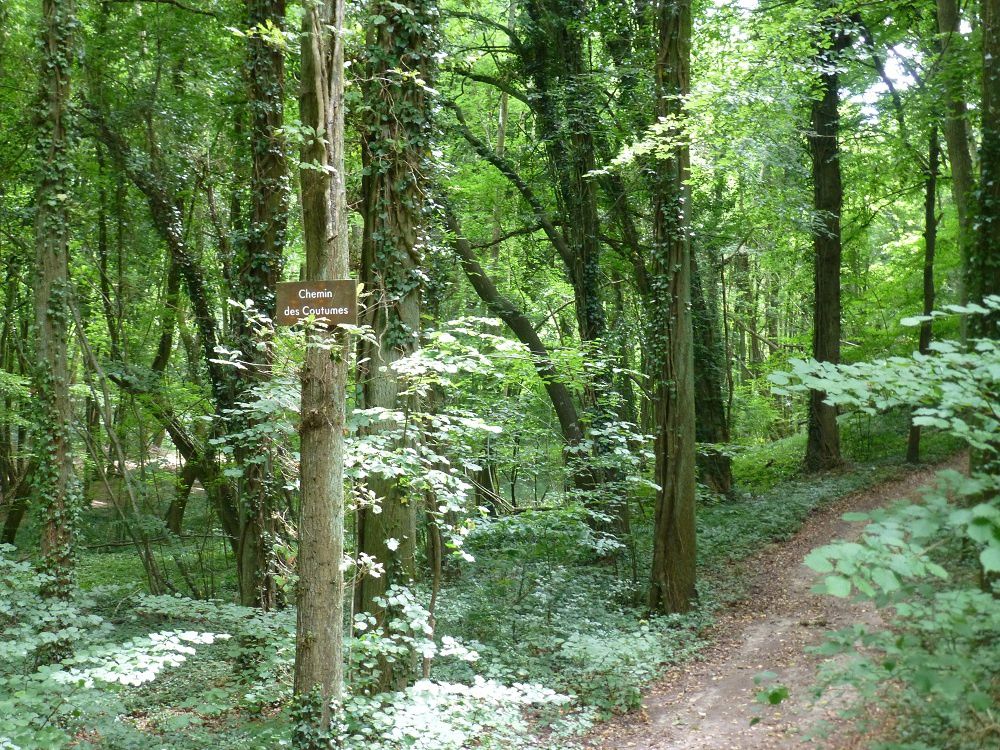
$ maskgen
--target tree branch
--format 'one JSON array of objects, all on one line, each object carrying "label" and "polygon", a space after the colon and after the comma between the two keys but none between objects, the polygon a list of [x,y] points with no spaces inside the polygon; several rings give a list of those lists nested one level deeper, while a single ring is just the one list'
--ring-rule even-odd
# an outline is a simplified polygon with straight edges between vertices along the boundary
[{"label": "tree branch", "polygon": [[184,11],[206,16],[217,18],[217,14],[213,11],[209,11],[189,6],[177,0],[111,0],[111,2],[122,4],[132,4],[135,2],[143,2],[147,3],[169,5]]},{"label": "tree branch", "polygon": [[556,228],[555,224],[544,208],[540,200],[515,170],[511,163],[490,148],[469,129],[461,109],[453,101],[443,100],[444,106],[452,110],[455,115],[461,134],[479,156],[489,162],[515,186],[533,211],[536,219],[568,268],[573,268],[577,257],[564,238]]},{"label": "tree branch", "polygon": [[480,14],[461,11],[447,10],[442,10],[442,15],[452,18],[471,20],[498,31],[506,35],[509,39],[513,49],[518,50],[523,46],[513,29],[495,20]]},{"label": "tree branch", "polygon": [[570,446],[578,443],[584,438],[571,393],[564,383],[558,379],[555,366],[547,349],[529,320],[515,303],[500,294],[495,285],[479,263],[469,242],[463,235],[458,219],[446,197],[442,195],[438,199],[446,226],[453,238],[453,248],[466,275],[477,294],[491,312],[501,318],[505,322],[521,343],[529,349],[536,372],[542,381],[558,418],[564,439]]},{"label": "tree branch", "polygon": [[461,76],[473,81],[487,84],[531,107],[532,103],[527,94],[513,86],[508,82],[496,77],[481,73],[479,73],[467,68],[456,66],[444,66],[441,71]]},{"label": "tree branch", "polygon": [[517,236],[528,235],[535,233],[543,228],[539,222],[533,225],[519,228],[506,233],[489,242],[478,244],[472,244],[471,247],[477,250],[493,247],[506,241],[507,240]]}]

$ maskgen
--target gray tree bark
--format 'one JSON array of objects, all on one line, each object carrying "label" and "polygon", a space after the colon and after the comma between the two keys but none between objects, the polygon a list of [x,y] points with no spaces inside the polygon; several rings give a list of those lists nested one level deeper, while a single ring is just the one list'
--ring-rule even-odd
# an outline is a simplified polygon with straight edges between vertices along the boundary
[{"label": "gray tree bark", "polygon": [[[301,419],[301,496],[299,530],[296,649],[293,688],[299,715],[295,744],[300,749],[318,750],[326,747],[332,704],[342,696],[344,583],[341,561],[343,556],[344,493],[343,472],[347,368],[345,335],[319,332],[307,350],[302,376]],[[307,280],[346,278],[348,271],[348,233],[344,170],[344,0],[325,0],[308,6],[303,20],[300,109],[302,122],[317,134],[302,147],[301,161],[319,168],[300,169]]]},{"label": "gray tree bark", "polygon": [[[690,205],[688,148],[686,144],[676,146],[668,157],[658,159],[654,184],[653,259],[649,275],[654,306],[650,313],[650,348],[651,370],[654,374],[655,480],[658,485],[654,522],[653,555],[648,605],[651,612],[683,612],[688,610],[695,595],[696,533],[695,528],[695,408],[693,342],[691,307],[691,253],[688,209]],[[660,0],[657,8],[656,111],[657,117],[683,116],[683,98],[689,91],[692,20],[690,0]]]}]

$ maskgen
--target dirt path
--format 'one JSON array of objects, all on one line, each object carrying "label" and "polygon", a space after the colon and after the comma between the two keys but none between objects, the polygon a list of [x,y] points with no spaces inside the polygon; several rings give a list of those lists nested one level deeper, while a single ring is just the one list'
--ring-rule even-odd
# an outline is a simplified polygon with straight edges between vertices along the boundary
[{"label": "dirt path", "polygon": [[[864,746],[863,741],[842,729],[824,742],[803,740],[802,735],[824,721],[835,721],[846,697],[833,695],[813,704],[810,691],[821,658],[804,654],[804,647],[821,642],[825,630],[841,628],[859,621],[877,625],[879,618],[871,606],[810,593],[816,575],[800,563],[810,549],[837,539],[856,539],[865,524],[844,522],[840,517],[844,512],[870,510],[902,497],[913,496],[916,489],[929,482],[938,466],[916,471],[861,492],[851,494],[814,513],[791,541],[773,545],[745,563],[746,570],[757,571],[747,598],[724,612],[710,634],[712,642],[696,662],[685,664],[667,673],[644,697],[644,710],[620,717],[600,727],[587,746],[596,750],[764,750],[823,746],[840,750]],[[777,707],[764,708],[754,697],[761,688],[753,683],[753,676],[765,669],[778,674],[778,682],[787,686],[792,696]],[[750,723],[754,717],[761,717],[754,727]]]}]

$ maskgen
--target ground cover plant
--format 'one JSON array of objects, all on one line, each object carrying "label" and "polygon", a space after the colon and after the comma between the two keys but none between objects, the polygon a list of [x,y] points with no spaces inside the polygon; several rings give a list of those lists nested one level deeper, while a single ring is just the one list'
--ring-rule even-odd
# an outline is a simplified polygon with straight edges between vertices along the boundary
[{"label": "ground cover plant", "polygon": [[[474,735],[498,747],[567,747],[600,716],[637,708],[643,687],[666,666],[694,657],[718,607],[744,594],[735,565],[765,545],[789,537],[812,509],[901,472],[901,415],[892,412],[866,426],[871,432],[846,433],[848,455],[863,455],[868,461],[822,478],[787,477],[776,460],[768,491],[729,503],[706,493],[699,516],[700,564],[704,576],[697,610],[687,615],[648,618],[640,605],[623,554],[616,564],[599,557],[584,508],[571,506],[479,520],[464,545],[476,562],[455,562],[435,614],[436,637],[429,636],[422,589],[400,594],[404,619],[388,640],[359,627],[348,647],[348,677],[358,692],[346,702],[341,741],[344,747],[446,747],[463,748]],[[294,646],[294,612],[271,613],[175,595],[151,596],[142,588],[142,569],[134,557],[99,548],[82,554],[81,569],[89,572],[65,628],[76,645],[74,657],[56,668],[32,669],[34,655],[43,643],[60,640],[67,632],[47,632],[43,624],[56,618],[39,592],[45,579],[4,549],[5,580],[11,582],[4,603],[7,662],[4,684],[9,696],[1,732],[17,747],[140,747],[153,738],[165,747],[250,747],[288,742],[293,718],[287,714]],[[391,651],[405,659],[413,649],[431,661],[430,678],[401,693],[365,695],[365,687],[379,656]],[[944,458],[961,445],[941,434],[928,441],[928,460]],[[755,452],[778,457],[802,447],[796,436]],[[636,526],[638,555],[650,556],[649,522]],[[866,446],[873,440],[887,449],[885,455],[872,457]],[[744,488],[739,459],[736,463],[736,491]],[[750,486],[763,480],[755,472]]]},{"label": "ground cover plant", "polygon": [[[858,668],[877,686],[888,669],[911,696],[899,712],[916,734],[933,725],[959,740],[992,732],[992,670],[969,653],[987,636],[994,568],[995,420],[1000,273],[1000,1],[670,0],[627,4],[587,0],[6,0],[0,4],[0,661],[0,745],[33,747],[572,748],[584,727],[642,706],[644,685],[695,655],[747,605],[770,553],[782,561],[810,533],[812,512],[957,450],[971,449],[974,471],[910,510],[875,518],[871,538],[812,557],[834,595],[854,592],[892,606],[916,651],[872,638],[891,658]],[[942,643],[958,653],[963,680],[948,680]],[[981,597],[964,584],[979,565]]]}]

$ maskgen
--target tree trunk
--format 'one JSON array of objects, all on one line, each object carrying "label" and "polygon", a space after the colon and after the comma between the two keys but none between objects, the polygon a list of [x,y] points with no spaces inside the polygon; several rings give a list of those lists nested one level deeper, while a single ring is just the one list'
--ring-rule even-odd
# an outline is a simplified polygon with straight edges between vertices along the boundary
[{"label": "tree trunk", "polygon": [[[940,151],[937,126],[933,125],[929,137],[928,162],[925,186],[925,217],[923,271],[923,315],[928,316],[934,310],[935,298],[934,267],[937,231],[937,220],[935,212]],[[920,449],[921,427],[912,423],[912,417],[909,430],[906,461],[910,463],[918,463],[920,459]],[[930,320],[925,320],[920,324],[918,350],[925,355],[929,350],[932,333],[932,324]]]},{"label": "tree trunk", "polygon": [[[38,424],[33,443],[41,447],[34,482],[41,512],[41,569],[52,577],[43,592],[52,597],[69,598],[73,585],[74,534],[80,512],[72,462],[70,376],[67,353],[71,316],[70,299],[72,291],[68,275],[69,214],[71,157],[69,153],[68,112],[72,53],[73,5],[65,0],[42,0],[44,23],[41,42],[42,51],[37,145],[38,171],[35,223],[36,274],[34,278],[36,342],[34,385],[37,402]],[[50,656],[59,655],[58,643]]]},{"label": "tree trunk", "polygon": [[572,257],[564,258],[576,301],[575,307],[581,343],[598,342],[604,337],[606,326],[604,307],[600,293],[600,227],[597,200],[597,181],[587,175],[596,168],[595,141],[599,128],[597,93],[590,82],[590,71],[585,45],[586,0],[528,0],[525,6],[527,21],[526,45],[521,48],[523,64],[538,94],[533,100],[539,134],[545,146],[560,212],[564,221],[563,232]]},{"label": "tree trunk", "polygon": [[[332,704],[342,696],[344,581],[342,569],[344,505],[343,473],[348,341],[343,334],[319,332],[317,338],[333,348],[309,345],[302,373],[300,445],[301,458],[296,649],[293,686],[299,727],[293,739],[298,750],[326,749]],[[325,0],[307,7],[303,20],[300,109],[302,124],[326,135],[306,141],[300,157],[306,167],[300,169],[303,232],[306,250],[306,280],[346,278],[348,271],[348,232],[344,169],[344,0]]]},{"label": "tree trunk", "polygon": [[[0,423],[0,516],[2,523],[0,534],[0,543],[13,545],[28,506],[29,492],[27,478],[34,470],[28,459],[27,433],[24,424],[6,420]],[[21,291],[23,287],[19,264],[16,260],[9,264],[4,304],[0,326],[0,369],[17,374],[25,372],[25,365],[22,348],[19,342],[27,339],[25,318],[26,306],[21,303]],[[6,392],[0,400],[0,410],[7,414],[15,413],[22,407],[21,400]]]},{"label": "tree trunk", "polygon": [[[419,342],[425,214],[426,175],[430,153],[431,109],[425,88],[433,79],[433,30],[435,13],[429,0],[408,0],[401,4],[378,1],[374,3],[370,13],[387,19],[370,30],[368,42],[369,68],[365,81],[365,100],[369,107],[362,134],[362,157],[365,169],[362,184],[364,224],[361,258],[361,280],[370,297],[361,321],[373,328],[377,342],[362,341],[359,347],[359,378],[362,408],[399,410],[408,415],[417,405],[413,396],[399,397],[403,386],[392,364],[416,352]],[[416,574],[416,509],[423,503],[411,496],[399,478],[372,473],[365,480],[381,506],[381,514],[366,508],[357,510],[358,551],[370,555],[384,564],[385,572],[381,577],[363,576],[355,590],[355,611],[373,613],[381,628],[387,625],[387,611],[378,602],[392,585],[409,585]],[[407,660],[388,661],[380,660],[380,689],[402,689],[409,677]],[[416,436],[416,430],[404,425],[404,436]],[[376,423],[369,428],[373,433],[386,428]]]},{"label": "tree trunk", "polygon": [[[958,241],[962,268],[958,280],[958,294],[960,305],[968,301],[968,273],[970,252],[975,240],[973,227],[974,209],[974,177],[970,146],[970,129],[968,119],[968,109],[963,94],[965,74],[962,69],[960,48],[965,43],[960,31],[960,18],[958,0],[937,0],[937,19],[939,35],[939,49],[946,62],[953,60],[955,64],[947,64],[943,67],[942,84],[944,91],[946,114],[943,129],[952,175],[951,189],[958,220]],[[963,338],[966,324],[963,320]]]},{"label": "tree trunk", "polygon": [[[815,59],[821,67],[819,95],[812,104],[812,131],[809,136],[814,188],[814,216],[813,221],[814,273],[813,357],[820,362],[839,363],[841,326],[841,233],[842,187],[838,137],[839,125],[839,78],[836,67],[840,53],[848,44],[849,38],[837,29],[832,29],[830,48],[818,54]],[[806,468],[811,471],[834,468],[842,464],[836,408],[824,403],[825,393],[811,390],[809,399],[808,438],[805,459]]]},{"label": "tree trunk", "polygon": [[[272,319],[275,315],[275,289],[280,276],[288,217],[289,180],[282,129],[284,125],[284,52],[262,36],[254,34],[247,39],[246,77],[249,89],[251,170],[250,191],[250,221],[242,261],[238,270],[240,298],[254,300],[257,309]],[[239,575],[241,604],[271,609],[278,605],[278,595],[271,549],[279,532],[275,519],[282,480],[279,467],[270,458],[274,449],[266,437],[239,444],[235,453],[243,472],[240,485],[240,546]],[[244,402],[252,401],[254,387],[270,378],[271,350],[241,312],[237,312],[234,326],[239,346],[251,366],[243,372],[237,387]],[[247,0],[250,28],[266,26],[284,30],[285,0]],[[250,415],[240,419],[239,432],[252,435],[260,420]]]},{"label": "tree trunk", "polygon": [[[653,556],[648,604],[651,613],[687,612],[695,595],[696,534],[695,529],[695,402],[693,364],[693,335],[691,313],[691,268],[688,209],[690,205],[688,148],[686,144],[674,146],[668,157],[659,157],[655,169],[653,220],[653,255],[650,275],[653,304],[650,311],[651,371],[655,374],[654,389],[656,480],[658,487],[654,523]],[[682,99],[689,92],[692,19],[690,0],[660,0],[657,10],[658,47],[656,65],[657,117],[683,117]]]},{"label": "tree trunk", "polygon": [[[694,252],[691,252],[691,309],[694,340],[694,367],[697,374],[695,381],[696,438],[698,443],[715,445],[728,443],[730,438],[723,391],[723,351],[718,334],[718,319],[715,306],[709,305]],[[698,454],[698,464],[702,483],[721,495],[728,495],[732,490],[731,460],[725,453],[715,449],[701,449]]]},{"label": "tree trunk", "polygon": [[[1000,0],[982,0],[983,63],[982,84],[982,140],[980,150],[980,182],[978,216],[978,242],[969,264],[970,291],[971,301],[980,303],[986,296],[1000,294]],[[973,324],[973,333],[977,336],[993,339],[1000,339],[1000,312],[994,310],[990,315],[977,316]]]}]

